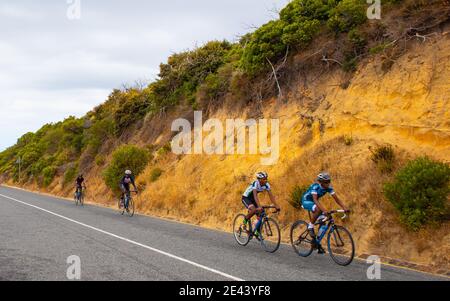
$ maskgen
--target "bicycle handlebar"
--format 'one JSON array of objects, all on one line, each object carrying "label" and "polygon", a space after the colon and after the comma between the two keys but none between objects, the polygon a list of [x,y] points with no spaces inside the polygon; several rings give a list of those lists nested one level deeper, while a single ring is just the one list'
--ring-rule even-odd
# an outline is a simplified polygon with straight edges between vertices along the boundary
[{"label": "bicycle handlebar", "polygon": [[269,209],[277,209],[272,213],[278,213],[282,210],[278,210],[277,207],[273,206],[264,206],[260,207],[264,210]]},{"label": "bicycle handlebar", "polygon": [[344,213],[344,216],[341,218],[344,219],[347,217],[346,213],[350,213],[352,211],[348,210],[347,211],[345,210],[335,210],[327,212],[327,216],[328,215],[330,216],[337,213]]}]

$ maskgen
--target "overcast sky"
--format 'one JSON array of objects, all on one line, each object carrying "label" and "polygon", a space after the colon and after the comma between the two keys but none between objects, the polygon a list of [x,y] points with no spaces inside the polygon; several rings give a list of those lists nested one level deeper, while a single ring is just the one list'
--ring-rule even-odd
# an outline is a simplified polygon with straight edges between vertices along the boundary
[{"label": "overcast sky", "polygon": [[[129,0],[125,1],[111,0],[0,0],[0,151],[16,143],[17,139],[26,132],[35,131],[46,123],[59,121],[71,115],[80,117],[97,105],[104,101],[112,89],[141,80],[150,81],[156,77],[160,63],[165,61],[171,53],[187,49],[214,39],[227,39],[233,41],[240,35],[253,30],[254,26],[259,26],[276,17],[274,11],[286,5],[290,0]],[[80,14],[78,18],[77,1],[81,3]]]}]

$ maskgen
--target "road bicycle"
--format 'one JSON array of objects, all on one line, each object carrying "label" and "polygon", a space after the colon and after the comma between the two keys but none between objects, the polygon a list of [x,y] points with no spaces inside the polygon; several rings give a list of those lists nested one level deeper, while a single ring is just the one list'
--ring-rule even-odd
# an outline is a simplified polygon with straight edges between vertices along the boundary
[{"label": "road bicycle", "polygon": [[124,215],[126,213],[131,217],[133,217],[135,212],[135,203],[132,197],[131,193],[139,193],[136,191],[132,191],[125,193],[119,200],[119,210],[121,213],[121,215]]},{"label": "road bicycle", "polygon": [[84,206],[84,198],[86,187],[84,186],[82,187],[77,187],[76,191],[74,195],[74,199],[76,206]]},{"label": "road bicycle", "polygon": [[344,227],[335,224],[334,214],[341,213],[345,214],[342,219],[346,218],[346,211],[342,210],[329,211],[325,217],[326,218],[316,222],[315,226],[319,226],[319,231],[314,232],[318,234],[315,240],[308,229],[308,223],[304,221],[300,220],[294,223],[291,228],[290,236],[292,245],[295,251],[299,256],[306,257],[310,256],[313,252],[315,248],[324,238],[327,234],[327,243],[328,251],[331,257],[338,265],[345,266],[350,265],[354,258],[355,254],[355,245],[351,233]]},{"label": "road bicycle", "polygon": [[[259,217],[262,221],[259,232],[259,235],[256,236],[253,227],[251,219],[246,225],[244,222],[246,215],[244,214],[238,214],[235,218],[233,224],[233,230],[234,236],[238,244],[242,246],[247,246],[250,241],[255,238],[259,241],[266,252],[271,253],[275,253],[279,248],[281,242],[281,238],[280,229],[278,223],[272,218],[267,215],[266,209],[277,209],[273,206],[263,206],[262,208],[263,210]],[[277,210],[272,213],[277,213],[280,211]]]}]

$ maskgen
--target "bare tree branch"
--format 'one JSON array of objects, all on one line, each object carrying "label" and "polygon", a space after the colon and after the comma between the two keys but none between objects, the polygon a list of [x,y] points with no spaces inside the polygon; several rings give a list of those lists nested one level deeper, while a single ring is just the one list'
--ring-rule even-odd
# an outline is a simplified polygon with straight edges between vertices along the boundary
[{"label": "bare tree branch", "polygon": [[279,99],[282,99],[283,96],[281,88],[279,83],[277,74],[275,69],[273,65],[270,60],[266,57],[266,59],[270,65],[273,71],[273,75],[275,79],[279,92]]}]

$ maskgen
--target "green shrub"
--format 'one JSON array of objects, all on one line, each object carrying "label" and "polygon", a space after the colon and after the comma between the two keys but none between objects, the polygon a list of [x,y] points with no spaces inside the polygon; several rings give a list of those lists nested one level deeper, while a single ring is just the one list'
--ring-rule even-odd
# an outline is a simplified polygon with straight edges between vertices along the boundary
[{"label": "green shrub", "polygon": [[113,137],[116,128],[113,118],[107,118],[101,120],[95,121],[92,125],[86,132],[84,136],[84,144],[91,147],[94,153],[98,152],[101,146],[108,138]]},{"label": "green shrub", "polygon": [[65,186],[69,184],[74,181],[78,174],[78,165],[74,165],[76,166],[72,166],[67,169],[64,174],[63,185]]},{"label": "green shrub", "polygon": [[330,13],[330,17],[328,21],[328,26],[336,32],[348,32],[357,26],[366,22],[367,18],[367,7],[366,0],[342,0],[336,7],[332,9]]},{"label": "green shrub", "polygon": [[160,156],[164,156],[172,151],[171,144],[169,143],[167,143],[157,151],[157,155]]},{"label": "green shrub", "polygon": [[352,72],[356,71],[357,67],[358,59],[356,56],[350,55],[346,55],[344,62],[342,67],[345,72]]},{"label": "green shrub", "polygon": [[156,168],[152,170],[150,176],[150,180],[151,182],[155,182],[159,179],[163,172],[163,170],[159,168]]},{"label": "green shrub", "polygon": [[360,32],[360,31],[356,29],[352,29],[348,34],[348,38],[351,43],[353,47],[353,49],[356,53],[360,53],[365,48],[367,44],[367,40],[364,34]]},{"label": "green shrub", "polygon": [[309,188],[309,186],[295,186],[291,193],[291,197],[289,201],[288,201],[290,205],[297,209],[301,209],[302,207],[302,198],[304,194]]},{"label": "green shrub", "polygon": [[104,165],[106,161],[106,159],[104,155],[99,154],[99,156],[98,154],[95,158],[95,161],[96,165],[100,167]]},{"label": "green shrub", "polygon": [[394,180],[384,186],[384,193],[386,197],[400,212],[402,222],[406,224],[411,230],[417,230],[424,225],[431,223],[437,223],[449,218],[448,217],[449,212],[448,208],[450,189],[450,168],[448,164],[434,161],[425,157],[410,162],[402,169],[397,173]]},{"label": "green shrub", "polygon": [[282,37],[285,24],[279,20],[271,21],[257,29],[251,37],[251,39],[246,46],[241,59],[241,67],[249,74],[254,75],[263,70],[267,69],[269,66],[267,60],[268,59],[274,63],[281,58],[286,51],[287,47],[282,41]]},{"label": "green shrub", "polygon": [[350,135],[344,135],[342,138],[345,145],[347,146],[351,146],[354,142],[354,140],[352,136]]},{"label": "green shrub", "polygon": [[368,148],[372,151],[372,156],[371,160],[375,163],[380,171],[384,173],[388,173],[392,172],[395,166],[395,162],[396,158],[394,150],[392,146],[390,145],[384,145],[386,146],[381,146],[376,148],[373,152],[371,148]]},{"label": "green shrub", "polygon": [[114,121],[115,131],[117,135],[121,135],[125,129],[138,120],[141,119],[149,112],[151,104],[151,97],[149,89],[141,91],[135,88],[131,88],[126,91],[122,92],[119,97],[120,101],[119,107],[117,109],[114,114]]},{"label": "green shrub", "polygon": [[113,153],[111,162],[103,174],[104,181],[108,187],[115,191],[119,191],[119,183],[124,173],[124,171],[128,169],[133,171],[134,176],[138,176],[145,168],[148,163],[148,152],[145,150],[135,146],[131,145],[126,145],[120,147]]},{"label": "green shrub", "polygon": [[43,169],[42,173],[43,177],[43,186],[46,187],[50,185],[53,181],[54,178],[56,174],[57,168],[53,166],[51,166]]}]

